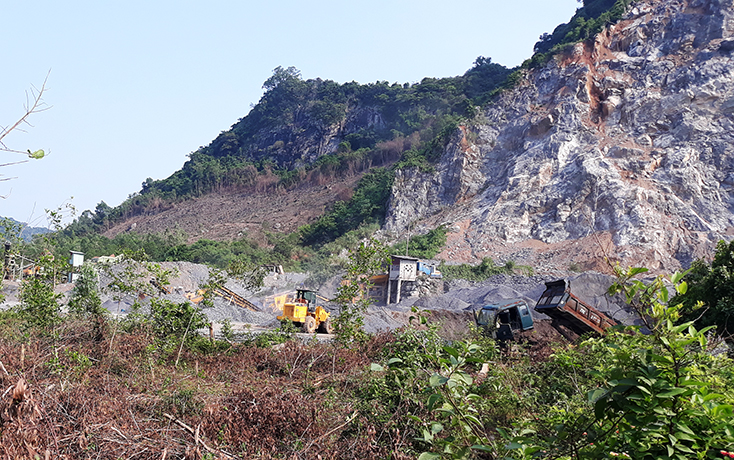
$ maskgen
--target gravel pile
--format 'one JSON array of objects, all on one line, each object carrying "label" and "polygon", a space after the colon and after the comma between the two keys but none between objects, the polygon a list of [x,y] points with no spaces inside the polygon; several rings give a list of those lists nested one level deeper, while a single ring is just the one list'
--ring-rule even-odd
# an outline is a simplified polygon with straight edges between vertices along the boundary
[{"label": "gravel pile", "polygon": [[[412,306],[438,312],[443,311],[460,313],[476,309],[486,304],[514,298],[521,298],[533,306],[545,288],[544,282],[556,279],[542,276],[496,275],[481,283],[474,283],[462,280],[447,282],[444,294],[423,298],[413,297],[405,298],[398,304],[370,306],[365,316],[365,331],[373,332],[407,326]],[[303,285],[307,278],[307,274],[290,273],[282,275],[270,275],[265,278],[265,287],[257,292],[247,291],[238,280],[231,279],[226,283],[226,287],[258,306],[262,311],[250,311],[219,297],[213,299],[214,306],[202,310],[213,323],[220,323],[227,318],[233,323],[241,323],[263,327],[274,327],[279,324],[276,317],[279,313],[266,307],[272,303],[273,295],[291,292]],[[614,279],[610,276],[592,273],[584,273],[570,278],[572,292],[592,306],[626,324],[635,323],[634,315],[621,298],[609,298],[605,292]],[[162,297],[176,303],[188,301],[183,294],[196,292],[209,276],[209,268],[203,265],[186,262],[167,262],[161,264],[162,268],[176,270],[169,287],[171,293]],[[112,279],[101,270],[100,277],[103,306],[114,314],[128,314],[135,300],[143,305],[142,312],[148,312],[150,296],[139,300],[137,295],[125,296],[119,301],[104,289]],[[6,284],[6,301],[0,308],[5,308],[17,304],[17,284]],[[118,274],[125,267],[121,264],[112,270]],[[62,286],[58,290],[69,292],[70,286]],[[337,314],[333,306],[326,305],[327,309]],[[338,281],[332,281],[332,285],[338,285]],[[142,278],[145,285],[149,279]]]}]

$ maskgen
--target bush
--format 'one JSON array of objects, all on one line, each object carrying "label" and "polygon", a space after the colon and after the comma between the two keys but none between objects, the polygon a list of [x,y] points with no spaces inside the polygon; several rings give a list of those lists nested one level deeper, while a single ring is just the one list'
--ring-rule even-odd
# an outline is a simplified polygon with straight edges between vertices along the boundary
[{"label": "bush", "polygon": [[320,245],[333,240],[352,230],[356,229],[363,225],[383,221],[395,174],[390,170],[383,168],[375,168],[363,176],[359,182],[352,198],[348,202],[340,201],[334,204],[333,209],[313,223],[302,227],[300,231],[303,245]]},{"label": "bush", "polygon": [[188,302],[176,303],[165,299],[155,298],[151,298],[151,310],[152,322],[155,333],[162,338],[173,336],[176,337],[181,337],[188,333],[208,326],[209,322],[205,314],[196,306]]},{"label": "bush", "polygon": [[[731,337],[734,333],[734,286],[731,281],[731,277],[734,272],[734,241],[729,243],[719,241],[715,255],[711,263],[707,263],[703,260],[698,260],[694,262],[685,277],[689,287],[685,293],[679,294],[673,299],[673,303],[682,303],[684,307],[683,311],[684,317],[688,320],[695,320],[697,327],[717,326],[717,333],[724,337]],[[701,303],[705,306],[702,310],[698,308]]]},{"label": "bush", "polygon": [[[410,244],[408,248],[408,256],[426,259],[430,259],[436,256],[443,248],[446,243],[447,235],[447,229],[444,224],[434,229],[423,235],[416,235],[410,238]],[[391,248],[392,254],[405,254],[407,243],[401,242]]]},{"label": "bush", "polygon": [[78,278],[72,290],[69,302],[69,308],[71,312],[81,315],[89,315],[93,317],[100,317],[106,311],[102,308],[97,279],[97,274],[94,268],[88,264],[84,264],[81,268]]},{"label": "bush", "polygon": [[545,406],[516,429],[516,437],[507,436],[521,458],[532,458],[541,453],[557,458],[605,458],[614,457],[638,459],[664,458],[668,459],[717,458],[721,450],[730,450],[734,447],[733,396],[729,389],[732,382],[734,363],[724,355],[711,355],[705,328],[697,331],[692,322],[679,323],[681,306],[668,304],[669,293],[666,284],[672,284],[678,293],[685,294],[687,287],[680,274],[676,274],[668,281],[659,276],[648,285],[632,278],[646,269],[630,269],[626,271],[617,270],[619,280],[610,289],[610,294],[621,292],[640,316],[649,332],[642,335],[640,326],[609,330],[605,337],[589,339],[582,345],[596,355],[591,374],[599,382],[594,389],[587,384],[575,391],[587,391],[586,404]]},{"label": "bush", "polygon": [[491,258],[484,258],[480,264],[475,266],[466,264],[454,265],[447,265],[443,263],[438,267],[445,279],[463,279],[476,282],[483,281],[494,275],[503,274],[512,274],[515,266],[514,262],[509,261],[505,266],[496,266]]}]

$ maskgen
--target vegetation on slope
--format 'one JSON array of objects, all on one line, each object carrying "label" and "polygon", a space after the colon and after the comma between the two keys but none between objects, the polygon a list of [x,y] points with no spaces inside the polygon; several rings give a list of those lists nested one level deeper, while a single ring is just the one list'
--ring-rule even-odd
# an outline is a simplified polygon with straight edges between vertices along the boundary
[{"label": "vegetation on slope", "polygon": [[[146,207],[157,204],[156,200],[174,200],[194,196],[224,187],[251,187],[265,189],[272,187],[293,185],[295,177],[304,180],[318,180],[325,164],[337,164],[337,169],[359,169],[358,163],[379,164],[397,160],[404,150],[417,147],[435,137],[444,117],[474,116],[476,104],[504,82],[511,70],[480,56],[472,68],[462,76],[438,79],[426,78],[416,84],[400,84],[381,81],[369,84],[347,83],[341,84],[328,80],[315,79],[303,80],[295,68],[275,68],[273,76],[264,83],[265,94],[249,113],[208,145],[191,154],[181,170],[164,180],[146,180],[139,195],[131,197],[113,217],[140,212]],[[304,162],[298,137],[322,136],[335,126],[341,126],[341,145],[331,158],[321,163],[317,157]],[[360,109],[378,117],[380,121],[350,120],[348,116],[359,115]]]},{"label": "vegetation on slope", "polygon": [[554,54],[568,45],[577,43],[592,38],[602,31],[604,27],[620,20],[627,8],[634,0],[583,0],[583,7],[579,8],[569,22],[556,27],[552,33],[544,33],[534,47],[534,56],[523,64],[523,67],[534,67],[544,64]]}]

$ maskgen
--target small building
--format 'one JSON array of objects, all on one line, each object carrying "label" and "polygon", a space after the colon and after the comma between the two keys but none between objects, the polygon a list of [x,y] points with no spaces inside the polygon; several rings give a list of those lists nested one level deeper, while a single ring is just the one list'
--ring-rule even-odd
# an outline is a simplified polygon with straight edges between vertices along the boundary
[{"label": "small building", "polygon": [[68,278],[67,282],[70,283],[74,282],[78,279],[79,275],[79,269],[84,263],[84,252],[70,251],[70,256],[69,263],[72,268],[68,275]]},{"label": "small building", "polygon": [[414,257],[393,255],[389,273],[389,278],[387,284],[387,289],[386,304],[390,304],[392,300],[391,295],[394,285],[396,294],[396,303],[400,303],[400,297],[402,282],[415,282],[417,275],[417,264],[419,259]]},{"label": "small building", "polygon": [[69,263],[72,267],[76,268],[82,266],[84,262],[84,252],[70,251],[70,256]]}]

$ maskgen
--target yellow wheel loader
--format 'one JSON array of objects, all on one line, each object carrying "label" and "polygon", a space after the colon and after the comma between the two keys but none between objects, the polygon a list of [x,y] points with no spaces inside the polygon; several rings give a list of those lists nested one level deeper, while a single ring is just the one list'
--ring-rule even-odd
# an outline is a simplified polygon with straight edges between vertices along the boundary
[{"label": "yellow wheel loader", "polygon": [[331,334],[333,330],[329,313],[321,306],[316,305],[317,298],[323,299],[313,291],[304,289],[297,289],[295,299],[291,302],[286,302],[283,307],[283,314],[276,319],[283,321],[287,319],[293,322],[296,327],[301,327],[302,331],[306,333],[313,333],[317,330],[321,333]]}]

